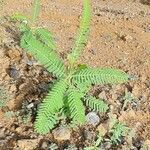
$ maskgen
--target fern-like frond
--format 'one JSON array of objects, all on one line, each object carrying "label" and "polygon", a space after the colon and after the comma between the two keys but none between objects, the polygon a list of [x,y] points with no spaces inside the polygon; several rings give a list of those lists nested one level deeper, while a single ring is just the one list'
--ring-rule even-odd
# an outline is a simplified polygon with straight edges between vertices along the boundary
[{"label": "fern-like frond", "polygon": [[26,21],[28,22],[29,20],[30,19],[26,16],[20,13],[15,13],[11,16],[10,17],[12,21],[17,21],[21,22]]},{"label": "fern-like frond", "polygon": [[79,30],[75,39],[75,44],[73,48],[72,47],[72,52],[68,57],[69,60],[74,62],[75,61],[77,60],[80,55],[81,52],[83,48],[84,48],[87,41],[87,35],[88,37],[90,23],[91,17],[91,9],[90,0],[83,0],[83,10],[81,19],[80,23]]},{"label": "fern-like frond", "polygon": [[65,92],[67,88],[67,84],[65,80],[60,80],[55,84],[53,88],[48,94],[41,104],[40,104],[37,116],[35,123],[35,130],[39,133],[43,134],[49,132],[49,130],[53,128],[57,121],[56,120],[55,114],[63,107],[63,97]]},{"label": "fern-like frond", "polygon": [[[50,113],[46,116],[47,115],[43,116],[43,112],[39,112],[37,118],[36,116],[36,120],[34,124],[35,131],[40,134],[44,134],[48,133],[51,129],[53,129],[58,122],[59,121],[58,118],[57,114],[56,114],[49,112]],[[40,117],[41,116],[43,117]]]},{"label": "fern-like frond", "polygon": [[65,72],[65,68],[63,63],[61,59],[57,56],[55,52],[49,48],[49,47],[38,40],[36,38],[32,33],[31,31],[26,31],[21,38],[21,47],[25,49],[37,59],[48,71],[52,73],[56,76],[59,77],[63,76]]},{"label": "fern-like frond", "polygon": [[89,87],[89,84],[83,83],[79,84],[77,84],[75,85],[77,89],[81,92],[86,94],[90,89],[91,88],[91,84]]},{"label": "fern-like frond", "polygon": [[72,77],[72,81],[75,83],[79,83],[82,84],[80,83],[96,84],[111,84],[122,83],[128,81],[129,76],[125,73],[119,70],[110,68],[101,68],[103,69],[95,68],[85,68],[87,69],[82,69],[82,70],[75,73]]},{"label": "fern-like frond", "polygon": [[35,23],[37,21],[40,11],[40,0],[34,0],[33,4],[32,17],[32,23]]},{"label": "fern-like frond", "polygon": [[86,106],[87,106],[94,110],[94,111],[101,112],[106,112],[108,109],[109,108],[107,104],[102,100],[96,98],[92,96],[86,96],[84,99]]},{"label": "fern-like frond", "polygon": [[78,124],[82,124],[84,123],[86,118],[85,117],[85,109],[81,99],[81,98],[85,95],[81,93],[74,88],[70,88],[68,91],[68,103],[70,111],[71,117],[73,120],[73,122],[80,123]]},{"label": "fern-like frond", "polygon": [[50,33],[47,29],[43,28],[39,28],[35,30],[35,34],[38,40],[39,40],[43,43],[47,45],[50,49],[55,50],[56,50],[56,47],[55,42],[53,38],[52,33]]}]

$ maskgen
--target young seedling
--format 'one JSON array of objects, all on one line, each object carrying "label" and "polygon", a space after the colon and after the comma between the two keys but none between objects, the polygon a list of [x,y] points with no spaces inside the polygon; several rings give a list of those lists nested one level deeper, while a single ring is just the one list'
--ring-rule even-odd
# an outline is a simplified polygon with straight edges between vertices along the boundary
[{"label": "young seedling", "polygon": [[112,133],[111,140],[112,143],[116,144],[121,141],[121,137],[124,136],[125,136],[125,135],[129,130],[130,129],[123,124],[119,122],[118,121],[110,131]]},{"label": "young seedling", "polygon": [[64,110],[66,116],[70,118],[74,122],[80,125],[86,122],[85,112],[85,108],[84,103],[87,107],[91,107],[95,111],[106,112],[108,109],[108,105],[101,100],[87,94],[90,87],[94,84],[117,84],[127,82],[129,78],[127,74],[119,70],[110,68],[91,68],[85,65],[78,64],[77,60],[86,44],[89,31],[91,16],[91,7],[90,0],[83,0],[83,10],[80,24],[79,29],[77,35],[75,39],[75,43],[70,53],[67,57],[67,62],[64,66],[63,60],[58,56],[56,47],[55,42],[53,38],[51,33],[46,29],[33,27],[32,25],[38,16],[39,12],[39,0],[35,2],[33,17],[31,25],[28,21],[21,20],[21,35],[20,46],[33,56],[45,67],[47,71],[53,74],[57,78],[52,89],[48,93],[40,105],[38,109],[37,116],[34,125],[35,131],[41,134],[47,133],[56,126],[59,120],[56,115],[60,110]]},{"label": "young seedling", "polygon": [[124,101],[124,103],[122,109],[123,111],[125,107],[126,109],[127,104],[130,103],[135,99],[132,93],[128,91],[127,92],[127,88],[125,91],[125,95],[123,99]]},{"label": "young seedling", "polygon": [[9,93],[4,89],[4,87],[0,85],[0,109],[4,106],[6,106],[6,103],[9,101],[10,97]]},{"label": "young seedling", "polygon": [[93,146],[87,147],[83,149],[85,150],[101,150],[100,147],[101,143],[102,145],[103,137],[103,136],[100,132],[97,137],[97,139],[94,144]]},{"label": "young seedling", "polygon": [[7,119],[10,119],[14,117],[15,116],[15,112],[11,111],[6,111],[4,115]]}]

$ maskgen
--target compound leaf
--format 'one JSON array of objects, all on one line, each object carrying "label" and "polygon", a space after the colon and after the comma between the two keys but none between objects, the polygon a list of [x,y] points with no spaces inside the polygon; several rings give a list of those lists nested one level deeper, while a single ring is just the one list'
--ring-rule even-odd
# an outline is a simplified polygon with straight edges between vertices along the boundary
[{"label": "compound leaf", "polygon": [[128,81],[129,76],[125,73],[119,70],[110,68],[101,68],[103,69],[97,68],[87,68],[83,69],[75,73],[72,77],[72,81],[75,83],[81,83],[79,84],[83,83],[96,84],[111,84],[122,83]]},{"label": "compound leaf", "polygon": [[32,21],[34,24],[37,20],[40,12],[40,0],[34,0],[33,4],[32,17]]},{"label": "compound leaf", "polygon": [[31,31],[26,31],[28,32],[23,33],[23,35],[21,39],[21,47],[25,49],[37,59],[48,71],[52,73],[56,76],[59,77],[63,76],[65,72],[65,68],[63,63],[62,61],[53,50],[49,48],[49,47],[38,40],[37,39],[32,33]]},{"label": "compound leaf", "polygon": [[51,33],[46,29],[42,28],[39,28],[35,30],[35,34],[38,40],[39,40],[43,43],[47,45],[50,49],[55,50],[56,50],[56,46],[53,38]]},{"label": "compound leaf", "polygon": [[94,111],[101,112],[106,112],[108,109],[108,105],[102,100],[96,98],[92,96],[86,96],[84,99],[86,106],[87,106],[94,110]]},{"label": "compound leaf", "polygon": [[73,120],[73,122],[78,122],[79,124],[83,124],[85,121],[85,109],[81,99],[81,98],[85,95],[79,92],[79,91],[74,88],[70,88],[68,91],[68,103],[70,111],[71,117]]},{"label": "compound leaf", "polygon": [[90,1],[88,0],[83,0],[83,10],[80,24],[79,29],[79,30],[75,39],[75,43],[73,48],[72,49],[72,53],[68,56],[69,60],[74,62],[75,61],[77,60],[80,55],[81,52],[83,48],[84,48],[87,41],[87,39],[89,31],[91,16],[91,10]]},{"label": "compound leaf", "polygon": [[130,129],[123,124],[119,122],[118,123],[114,125],[114,126],[111,130],[112,134],[111,138],[111,142],[116,144],[122,140],[120,139],[122,135],[123,137],[128,131]]},{"label": "compound leaf", "polygon": [[48,94],[40,105],[38,111],[38,112],[35,123],[35,130],[39,133],[44,134],[48,132],[49,132],[49,130],[53,128],[57,121],[57,117],[55,115],[63,106],[63,97],[67,87],[65,80],[60,80],[55,84],[53,88]]}]

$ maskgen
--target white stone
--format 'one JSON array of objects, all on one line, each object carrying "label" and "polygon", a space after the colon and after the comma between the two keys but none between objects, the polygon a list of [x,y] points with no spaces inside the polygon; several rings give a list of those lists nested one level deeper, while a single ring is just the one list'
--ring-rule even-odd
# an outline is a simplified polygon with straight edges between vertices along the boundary
[{"label": "white stone", "polygon": [[91,112],[86,115],[87,123],[92,125],[95,126],[99,124],[100,120],[99,116],[94,112]]}]

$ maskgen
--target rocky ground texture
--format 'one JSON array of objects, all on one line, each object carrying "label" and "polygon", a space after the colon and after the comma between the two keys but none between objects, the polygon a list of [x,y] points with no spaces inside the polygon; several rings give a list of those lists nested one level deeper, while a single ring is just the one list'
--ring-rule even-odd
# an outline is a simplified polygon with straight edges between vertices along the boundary
[{"label": "rocky ground texture", "polygon": [[[87,125],[73,130],[64,124],[60,124],[51,133],[42,136],[37,134],[33,131],[33,124],[36,114],[37,106],[45,95],[50,87],[48,86],[53,82],[53,77],[35,60],[23,50],[19,47],[19,33],[14,23],[10,21],[9,16],[16,12],[20,12],[30,16],[31,10],[32,0],[13,0],[13,2],[0,0],[0,107],[0,150],[49,150],[58,149],[62,150],[66,149],[73,150],[77,149],[82,150],[84,147],[93,145],[97,135],[97,131],[101,131],[108,132],[109,120],[107,115],[111,115],[128,126],[133,131],[132,138],[126,137],[117,145],[113,145],[109,142],[107,133],[105,139],[100,149],[109,150],[140,150],[150,150],[150,0],[92,0],[92,17],[91,30],[88,43],[81,57],[80,62],[87,64],[92,67],[105,67],[107,66],[121,69],[134,77],[134,80],[124,84],[115,86],[95,86],[91,89],[91,93],[98,97],[106,100],[110,108],[108,114],[97,114],[88,110],[87,117]],[[65,57],[72,47],[76,30],[78,28],[80,15],[82,10],[82,0],[41,0],[41,13],[38,25],[48,28],[53,34],[61,56]],[[125,99],[130,101],[124,106]]]}]

